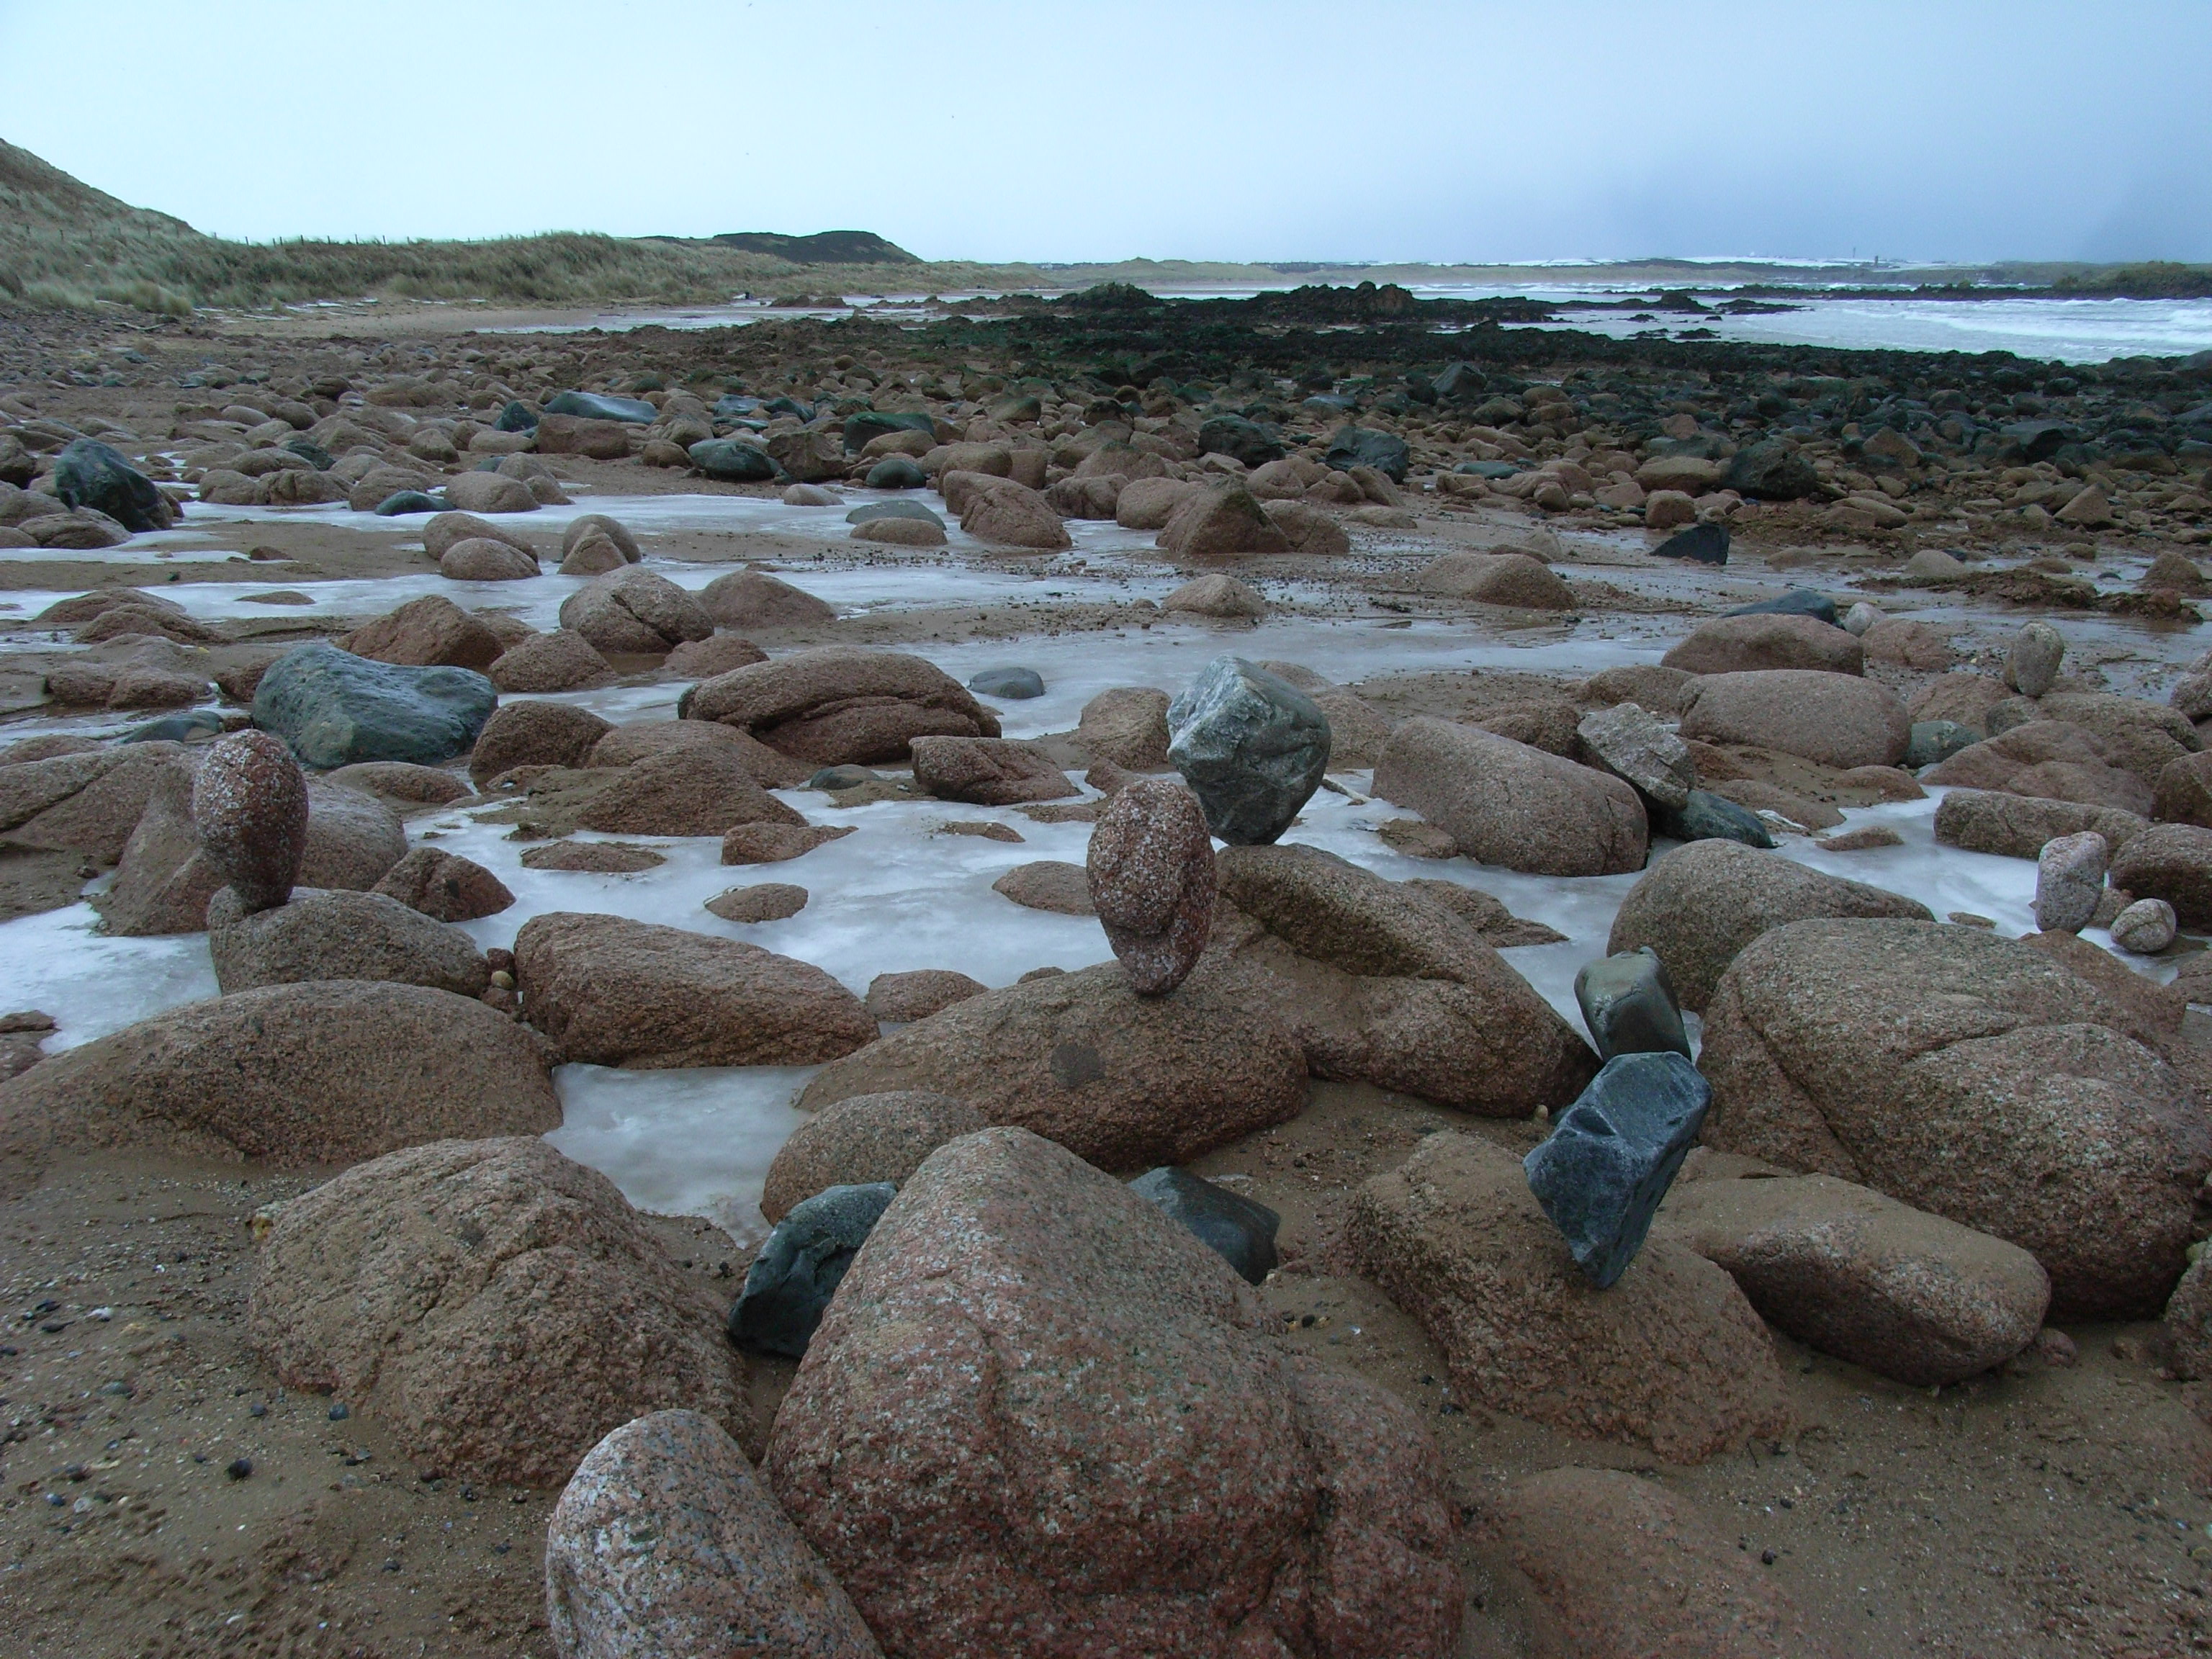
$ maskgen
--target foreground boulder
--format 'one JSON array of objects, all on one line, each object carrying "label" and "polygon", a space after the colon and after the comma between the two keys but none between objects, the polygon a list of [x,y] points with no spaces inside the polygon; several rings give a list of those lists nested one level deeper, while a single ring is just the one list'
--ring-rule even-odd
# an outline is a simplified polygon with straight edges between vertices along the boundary
[{"label": "foreground boulder", "polygon": [[1529,1188],[1519,1158],[1472,1134],[1444,1131],[1426,1136],[1404,1166],[1365,1182],[1356,1193],[1344,1238],[1356,1268],[1418,1321],[1446,1354],[1455,1395],[1506,1413],[1550,1423],[1580,1437],[1638,1440],[1669,1462],[1698,1462],[1753,1436],[1784,1433],[1790,1418],[1778,1366],[1765,1328],[1727,1273],[1680,1245],[1654,1237],[1609,1290],[1591,1285]]},{"label": "foreground boulder", "polygon": [[1232,655],[1214,659],[1170,705],[1166,717],[1172,733],[1167,756],[1191,787],[1212,835],[1233,845],[1271,844],[1288,828],[1322,781],[1332,747],[1328,717],[1306,694],[1267,670]]},{"label": "foreground boulder", "polygon": [[777,1416],[763,1469],[786,1512],[829,1564],[888,1651],[905,1654],[1016,1653],[1052,1659],[1141,1650],[1212,1659],[1291,1651],[1327,1659],[1425,1659],[1452,1651],[1462,1597],[1437,1454],[1413,1415],[1379,1387],[1288,1359],[1269,1334],[1269,1316],[1222,1261],[1146,1200],[1060,1149],[1015,1129],[963,1137],[931,1157],[884,1212],[824,1318]]},{"label": "foreground boulder", "polygon": [[549,1524],[546,1553],[547,1610],[551,1638],[559,1659],[641,1659],[647,1654],[687,1658],[732,1652],[732,1632],[744,1632],[747,1651],[782,1659],[878,1659],[880,1650],[842,1589],[756,1477],[740,1447],[716,1421],[692,1409],[652,1412],[612,1431],[586,1456],[564,1489]]},{"label": "foreground boulder", "polygon": [[0,1167],[12,1192],[58,1154],[126,1148],[228,1162],[262,1158],[282,1169],[351,1163],[418,1142],[450,1137],[540,1133],[559,1125],[562,1111],[550,1079],[550,1054],[535,1034],[480,1002],[418,986],[325,981],[259,988],[179,1007],[58,1054],[0,1088]]},{"label": "foreground boulder", "polygon": [[1598,1068],[1594,1056],[1565,1020],[1454,910],[1428,892],[1385,880],[1317,848],[1295,846],[1224,848],[1215,860],[1221,896],[1230,905],[1217,915],[1213,944],[1189,984],[1281,1023],[1297,1036],[1311,1072],[1325,1078],[1366,1081],[1484,1115],[1519,1117],[1572,1102]]},{"label": "foreground boulder", "polygon": [[1706,1144],[1862,1184],[2029,1250],[2051,1277],[2054,1318],[2133,1318],[2154,1315],[2182,1271],[2197,1190],[2212,1165],[2212,1133],[2185,1079],[2136,1036],[2129,1012],[2042,951],[1976,929],[1900,921],[1804,921],[1768,932],[1745,948],[1722,978],[1706,1012],[1701,1062],[1715,1093],[1705,1132]]},{"label": "foreground boulder", "polygon": [[742,942],[603,915],[548,913],[526,921],[514,940],[515,973],[529,1020],[556,1042],[568,1060],[639,1069],[727,1065],[807,1065],[833,1060],[872,1042],[878,1029],[857,998],[822,969]]},{"label": "foreground boulder", "polygon": [[1657,861],[1636,884],[1617,913],[1607,947],[1609,956],[1649,948],[1657,955],[1681,1006],[1695,1011],[1705,1009],[1723,971],[1746,945],[1775,926],[1817,917],[1933,920],[1924,905],[1883,890],[1828,875],[1729,840],[1711,839],[1687,842]]},{"label": "foreground boulder", "polygon": [[991,990],[903,1028],[825,1067],[799,1097],[799,1109],[811,1111],[852,1096],[920,1089],[963,1098],[994,1125],[1017,1125],[1054,1140],[1102,1169],[1134,1171],[1188,1161],[1206,1151],[1295,1115],[1304,1106],[1306,1059],[1291,1033],[1269,1016],[1193,982],[1163,998],[1136,995],[1116,963]]},{"label": "foreground boulder", "polygon": [[374,663],[320,641],[287,653],[263,673],[253,696],[253,724],[285,739],[305,765],[325,769],[365,761],[393,760],[434,765],[469,750],[497,703],[498,692],[483,674],[455,667],[409,667]]},{"label": "foreground boulder", "polygon": [[[1865,766],[1895,766],[1905,756],[1911,725],[1904,706],[1886,686],[1850,673],[1791,669],[1711,674],[1702,677],[1689,691],[1680,730],[1681,737],[1717,744],[1746,744],[1781,751],[1840,769]],[[1764,617],[1749,620],[1773,622],[1787,618]]]},{"label": "foreground boulder", "polygon": [[1678,1182],[1660,1213],[1656,1229],[1726,1269],[1768,1322],[1815,1348],[1916,1387],[1951,1384],[2002,1363],[2034,1341],[2051,1297],[2049,1279],[2033,1255],[2014,1244],[1900,1203],[1871,1189],[1826,1176],[1788,1176],[1759,1165],[1734,1178],[1704,1175]]},{"label": "foreground boulder", "polygon": [[998,738],[998,718],[963,686],[920,656],[835,647],[808,651],[738,669],[700,683],[687,692],[679,708],[684,717],[734,726],[779,751],[822,765],[869,764],[907,759],[914,738],[933,735]]},{"label": "foreground boulder", "polygon": [[283,1382],[372,1408],[423,1473],[547,1487],[563,1482],[587,1450],[611,1429],[642,1413],[682,1404],[750,1434],[743,1364],[720,1340],[712,1304],[680,1273],[611,1182],[533,1137],[435,1141],[362,1164],[283,1206],[260,1250],[249,1308],[250,1339]]},{"label": "foreground boulder", "polygon": [[1480,862],[1536,873],[1559,875],[1611,874],[1640,869],[1646,855],[1648,830],[1643,807],[1632,787],[1620,779],[1482,730],[1420,716],[1403,722],[1392,733],[1375,771],[1375,793],[1449,832],[1461,852]]},{"label": "foreground boulder", "polygon": [[1687,1504],[1656,1482],[1622,1471],[1565,1468],[1525,1476],[1489,1504],[1476,1522],[1481,1536],[1529,1580],[1575,1659],[1643,1659],[1644,1656],[1681,1656],[1683,1659],[1824,1659],[1831,1649],[1753,1557],[1712,1530]]}]

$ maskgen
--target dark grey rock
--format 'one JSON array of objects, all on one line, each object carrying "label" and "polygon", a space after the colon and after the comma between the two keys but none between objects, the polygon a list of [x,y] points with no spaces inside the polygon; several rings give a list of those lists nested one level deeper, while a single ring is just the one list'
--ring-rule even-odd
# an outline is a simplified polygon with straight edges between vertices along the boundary
[{"label": "dark grey rock", "polygon": [[473,671],[447,666],[415,667],[385,664],[355,656],[322,641],[283,656],[263,675],[252,706],[254,725],[284,738],[304,764],[325,769],[365,761],[401,761],[434,765],[469,750],[497,704],[498,695],[489,678]]},{"label": "dark grey rock", "polygon": [[1336,432],[1323,456],[1324,465],[1345,471],[1358,466],[1370,466],[1397,483],[1403,483],[1410,461],[1410,450],[1405,441],[1389,434],[1347,425]]},{"label": "dark grey rock", "polygon": [[1626,1054],[1673,1052],[1691,1059],[1691,1050],[1674,991],[1656,951],[1649,946],[1585,963],[1576,977],[1574,989],[1582,1013],[1601,1059],[1607,1060]]},{"label": "dark grey rock", "polygon": [[980,695],[1010,700],[1027,700],[1042,696],[1046,688],[1041,676],[1035,670],[1017,666],[988,669],[972,678],[968,684],[969,690]]},{"label": "dark grey rock", "polygon": [[842,764],[820,769],[809,779],[807,787],[832,792],[853,788],[878,781],[878,775],[867,768],[853,764]]},{"label": "dark grey rock", "polygon": [[1275,1242],[1280,1218],[1273,1210],[1175,1166],[1160,1166],[1127,1184],[1224,1258],[1239,1275],[1253,1285],[1262,1284],[1279,1262]]},{"label": "dark grey rock", "polygon": [[1726,526],[1715,522],[1704,522],[1684,529],[1652,550],[1652,557],[1682,558],[1717,565],[1727,564],[1730,538]]},{"label": "dark grey rock", "polygon": [[537,411],[518,400],[509,400],[494,422],[495,430],[510,433],[533,432],[538,426],[539,418]]},{"label": "dark grey rock", "polygon": [[1678,1053],[1628,1053],[1609,1060],[1577,1100],[1558,1118],[1553,1133],[1522,1160],[1531,1189],[1561,1233],[1583,1273],[1601,1290],[1615,1283],[1639,1250],[1658,1206],[1698,1133],[1711,1096],[1705,1080],[1688,1060]]},{"label": "dark grey rock", "polygon": [[1808,616],[1832,626],[1842,626],[1838,609],[1831,598],[1813,590],[1792,587],[1783,595],[1723,611],[1724,617],[1768,614]]},{"label": "dark grey rock", "polygon": [[879,459],[865,476],[864,483],[867,488],[884,489],[920,489],[927,483],[927,476],[913,458],[902,455],[889,455]]},{"label": "dark grey rock", "polygon": [[451,503],[440,495],[418,490],[400,490],[380,501],[371,511],[377,516],[396,517],[423,513],[434,514],[452,510]]},{"label": "dark grey rock", "polygon": [[647,425],[659,419],[659,412],[651,403],[642,400],[565,390],[554,397],[544,405],[544,413]]},{"label": "dark grey rock", "polygon": [[110,447],[92,438],[77,438],[68,444],[57,456],[52,470],[51,488],[56,497],[70,508],[87,507],[106,514],[133,533],[167,529],[175,520],[174,509],[149,479],[132,467],[125,457]]},{"label": "dark grey rock", "polygon": [[1731,839],[1755,848],[1771,848],[1776,844],[1770,831],[1754,813],[1734,802],[1705,790],[1692,789],[1686,805],[1680,810],[1656,807],[1650,815],[1652,834],[1686,842],[1705,839]]},{"label": "dark grey rock", "polygon": [[1170,705],[1169,757],[1198,798],[1212,835],[1232,845],[1271,844],[1286,830],[1320,784],[1330,754],[1331,735],[1328,717],[1313,700],[1271,672],[1232,655],[1212,661]]},{"label": "dark grey rock", "polygon": [[898,1190],[891,1182],[832,1186],[793,1206],[762,1247],[728,1318],[729,1335],[740,1347],[801,1358],[854,1257]]},{"label": "dark grey rock", "polygon": [[913,430],[934,441],[936,426],[927,413],[870,410],[859,411],[846,416],[842,428],[843,447],[847,454],[857,454],[877,437],[900,431]]},{"label": "dark grey rock", "polygon": [[1979,735],[1958,722],[1941,720],[1913,723],[1910,728],[1908,747],[1902,765],[1911,769],[1936,765],[1981,740]]},{"label": "dark grey rock", "polygon": [[1723,485],[1745,496],[1770,501],[1794,500],[1814,495],[1820,490],[1820,480],[1812,465],[1800,453],[1779,440],[1770,440],[1747,447],[1735,455],[1723,477]]},{"label": "dark grey rock", "polygon": [[857,525],[887,518],[903,518],[932,524],[942,531],[947,527],[942,517],[921,501],[900,501],[871,503],[852,508],[846,515],[846,522]]},{"label": "dark grey rock", "polygon": [[777,477],[776,465],[759,446],[734,438],[723,437],[701,441],[690,446],[688,452],[693,465],[712,479],[728,482],[767,482]]},{"label": "dark grey rock", "polygon": [[1205,422],[1197,437],[1202,453],[1226,454],[1252,468],[1281,458],[1287,453],[1278,434],[1269,428],[1238,416],[1219,416]]}]

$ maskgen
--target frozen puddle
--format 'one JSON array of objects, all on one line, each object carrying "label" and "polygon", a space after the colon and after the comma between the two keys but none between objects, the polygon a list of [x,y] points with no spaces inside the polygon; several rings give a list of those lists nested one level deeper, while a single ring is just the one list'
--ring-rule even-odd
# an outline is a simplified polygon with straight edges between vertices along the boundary
[{"label": "frozen puddle", "polygon": [[[811,791],[780,793],[815,822],[853,825],[854,833],[787,864],[724,867],[716,839],[621,837],[662,851],[668,862],[644,873],[609,875],[528,870],[505,829],[456,811],[416,819],[413,836],[485,864],[517,895],[508,911],[462,926],[482,946],[508,945],[530,917],[554,911],[606,912],[748,942],[819,965],[860,995],[878,973],[951,966],[998,988],[1042,965],[1078,969],[1110,957],[1097,921],[1020,908],[991,890],[993,881],[1013,866],[1037,860],[1083,860],[1089,825],[1036,823],[1016,811],[922,801],[882,802],[839,811]],[[567,1121],[550,1139],[566,1153],[606,1173],[635,1204],[655,1211],[705,1216],[744,1239],[762,1231],[757,1202],[769,1161],[800,1119],[790,1104],[813,1068],[774,1067],[634,1072],[570,1065],[555,1073]],[[97,934],[88,904],[0,925],[0,1007],[45,1009],[60,1024],[56,1047],[82,1042],[165,1009],[216,994],[204,936],[125,940]],[[1564,943],[1510,951],[1505,958],[1579,1030],[1571,982],[1581,965],[1604,954],[1613,919],[1636,875],[1568,879],[1406,857],[1382,843],[1375,827],[1403,813],[1365,795],[1366,774],[1332,775],[1355,795],[1319,793],[1285,840],[1323,848],[1391,880],[1441,877],[1488,890],[1515,913],[1567,934]],[[1931,799],[1847,811],[1848,825],[1888,824],[1904,837],[1900,847],[1832,854],[1800,837],[1784,838],[1779,854],[1832,874],[1886,887],[1923,902],[1940,919],[1956,910],[1989,916],[2008,937],[2033,929],[2033,864],[1936,846]],[[728,887],[788,882],[809,890],[806,908],[786,920],[749,927],[724,922],[702,907]],[[1019,844],[940,831],[946,821],[1002,822],[1024,837]]]}]

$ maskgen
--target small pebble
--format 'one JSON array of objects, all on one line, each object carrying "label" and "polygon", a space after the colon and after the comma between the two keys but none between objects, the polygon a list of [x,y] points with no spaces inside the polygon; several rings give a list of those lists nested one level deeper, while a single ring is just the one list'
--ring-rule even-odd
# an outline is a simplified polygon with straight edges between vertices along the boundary
[{"label": "small pebble", "polygon": [[241,1456],[232,1461],[226,1467],[226,1474],[233,1480],[243,1480],[253,1474],[253,1466],[250,1459]]},{"label": "small pebble", "polygon": [[349,1409],[347,1405],[342,1402],[331,1404],[327,1413],[330,1421],[344,1420],[349,1417]]}]

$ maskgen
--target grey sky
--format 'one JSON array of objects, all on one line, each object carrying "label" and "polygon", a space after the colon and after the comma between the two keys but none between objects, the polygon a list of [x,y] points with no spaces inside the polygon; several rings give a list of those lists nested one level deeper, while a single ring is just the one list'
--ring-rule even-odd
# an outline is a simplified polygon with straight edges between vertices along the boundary
[{"label": "grey sky", "polygon": [[2212,258],[2212,3],[1924,0],[1913,3],[731,3],[693,9],[609,1],[375,0],[351,5],[0,0],[1,135],[108,191],[226,235],[478,236],[556,228],[693,234],[740,229],[873,228],[926,257],[1066,260],[1133,257],[1474,260],[1737,253],[1792,257]]}]

